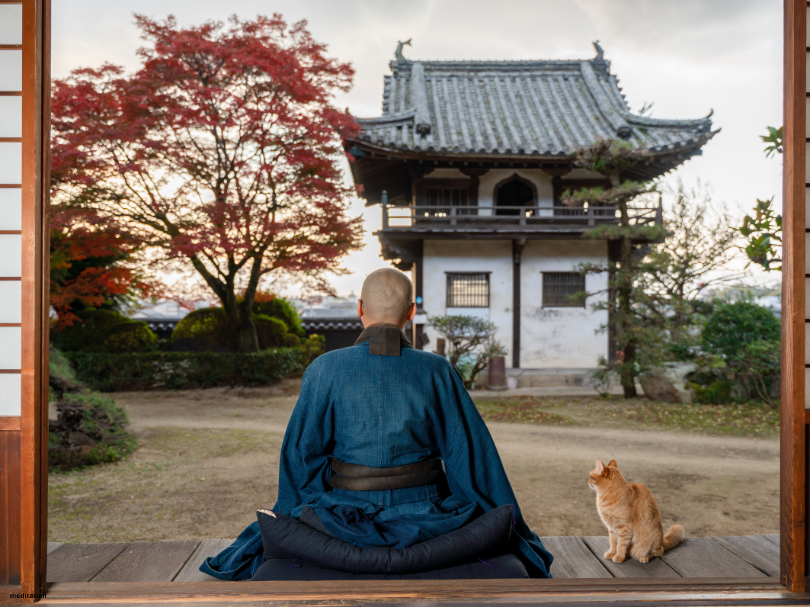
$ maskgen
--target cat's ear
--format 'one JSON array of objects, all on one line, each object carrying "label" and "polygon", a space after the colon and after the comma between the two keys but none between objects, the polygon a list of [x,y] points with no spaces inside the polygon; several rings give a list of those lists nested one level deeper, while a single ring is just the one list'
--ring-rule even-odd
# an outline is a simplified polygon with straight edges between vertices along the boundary
[{"label": "cat's ear", "polygon": [[617,467],[617,463],[615,459],[612,459],[608,464],[609,467]]},{"label": "cat's ear", "polygon": [[605,472],[605,467],[602,461],[598,459],[596,461],[596,472],[602,476]]}]

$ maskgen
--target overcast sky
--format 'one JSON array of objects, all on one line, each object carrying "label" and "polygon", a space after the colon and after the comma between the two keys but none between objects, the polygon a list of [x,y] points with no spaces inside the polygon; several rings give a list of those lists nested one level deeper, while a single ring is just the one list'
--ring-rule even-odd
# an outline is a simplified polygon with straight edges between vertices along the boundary
[{"label": "overcast sky", "polygon": [[[758,198],[781,197],[781,173],[778,161],[764,158],[760,136],[768,125],[782,124],[782,0],[228,0],[137,0],[70,0],[53,4],[53,76],[66,76],[73,68],[96,66],[106,61],[134,69],[138,65],[135,50],[142,44],[131,14],[136,11],[158,19],[173,13],[182,25],[224,19],[236,12],[242,19],[277,12],[290,22],[306,19],[316,40],[327,44],[330,55],[353,65],[356,71],[354,90],[337,98],[338,107],[348,106],[355,116],[375,116],[381,113],[382,83],[398,41],[413,38],[412,47],[405,47],[405,57],[426,60],[572,59],[593,57],[592,40],[599,40],[634,112],[645,102],[653,102],[652,116],[662,118],[698,118],[713,110],[714,127],[723,129],[704,149],[704,156],[693,158],[667,179],[679,177],[690,184],[699,179],[713,187],[715,201],[726,201],[740,217]],[[352,212],[365,215],[367,247],[347,259],[346,266],[353,274],[332,280],[340,293],[358,292],[366,273],[383,265],[377,240],[370,233],[380,227],[379,207],[365,209],[358,200]]]}]

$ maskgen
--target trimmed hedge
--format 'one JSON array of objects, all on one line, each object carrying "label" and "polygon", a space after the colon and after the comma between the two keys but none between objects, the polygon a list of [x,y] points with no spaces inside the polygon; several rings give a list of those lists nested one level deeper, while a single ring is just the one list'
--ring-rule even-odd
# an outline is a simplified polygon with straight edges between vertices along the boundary
[{"label": "trimmed hedge", "polygon": [[104,352],[115,353],[151,351],[157,348],[158,338],[149,328],[146,322],[133,320],[113,310],[89,308],[77,313],[81,321],[52,334],[51,340],[58,349],[64,351]]},{"label": "trimmed hedge", "polygon": [[303,372],[309,362],[307,354],[301,348],[275,348],[253,353],[184,352],[163,352],[116,354],[73,352],[63,353],[70,362],[78,379],[93,389],[104,392],[149,390],[154,389],[188,389],[240,385],[252,386],[265,385],[294,374]]},{"label": "trimmed hedge", "polygon": [[302,327],[301,320],[295,307],[285,298],[276,296],[271,301],[255,301],[252,310],[254,314],[267,316],[281,320],[286,324],[289,332],[294,334],[301,338],[305,337],[306,333]]},{"label": "trimmed hedge", "polygon": [[[201,309],[190,313],[177,324],[171,336],[172,349],[176,351],[207,352],[236,352],[238,348],[238,335],[231,327],[230,321],[224,309],[211,307]],[[272,348],[300,346],[300,340],[297,335],[290,333],[287,325],[282,319],[254,313],[252,317],[255,326],[260,350]]]}]

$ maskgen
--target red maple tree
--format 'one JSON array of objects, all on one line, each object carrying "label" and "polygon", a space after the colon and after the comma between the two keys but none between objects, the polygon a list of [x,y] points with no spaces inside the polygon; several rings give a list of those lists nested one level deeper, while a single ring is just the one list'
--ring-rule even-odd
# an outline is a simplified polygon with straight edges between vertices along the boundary
[{"label": "red maple tree", "polygon": [[241,351],[256,351],[259,345],[250,313],[261,277],[279,269],[320,281],[326,271],[339,272],[342,256],[361,246],[361,219],[347,216],[351,190],[343,185],[339,164],[342,138],[356,135],[358,126],[349,114],[332,106],[332,94],[350,89],[353,68],[325,56],[325,46],[314,42],[303,21],[289,27],[279,15],[247,21],[232,17],[227,25],[216,21],[181,29],[172,16],[160,22],[136,14],[136,21],[149,45],[138,51],[143,67],[132,76],[112,65],[74,71],[69,78],[56,82],[53,91],[53,155],[60,172],[60,193],[76,205],[118,222],[145,247],[162,252],[167,259],[186,259],[221,301],[238,336]]}]

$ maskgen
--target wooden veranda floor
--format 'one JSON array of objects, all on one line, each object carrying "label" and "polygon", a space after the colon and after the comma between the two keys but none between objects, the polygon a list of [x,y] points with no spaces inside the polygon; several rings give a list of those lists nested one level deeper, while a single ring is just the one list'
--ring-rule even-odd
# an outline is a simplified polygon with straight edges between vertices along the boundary
[{"label": "wooden veranda floor", "polygon": [[[751,536],[688,538],[679,546],[645,565],[631,559],[619,565],[602,558],[608,547],[608,537],[542,537],[544,545],[555,557],[551,572],[556,579],[587,578],[592,579],[623,578],[738,578],[753,581],[779,577],[779,535]],[[215,555],[233,541],[226,539],[211,539],[199,541],[86,544],[48,543],[47,582],[193,582],[214,580],[198,571],[203,558]]]}]

